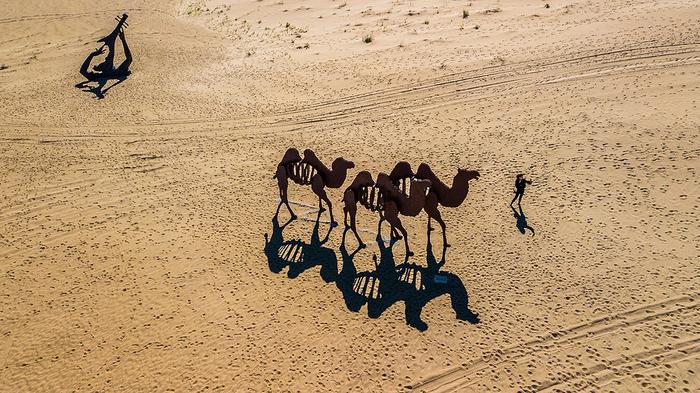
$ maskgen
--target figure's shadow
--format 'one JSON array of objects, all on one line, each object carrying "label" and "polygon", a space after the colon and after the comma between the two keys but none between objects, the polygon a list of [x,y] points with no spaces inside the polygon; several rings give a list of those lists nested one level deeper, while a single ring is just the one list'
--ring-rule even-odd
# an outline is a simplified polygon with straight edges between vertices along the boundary
[{"label": "figure's shadow", "polygon": [[533,228],[528,225],[526,217],[523,211],[521,206],[519,204],[519,211],[516,211],[515,207],[510,206],[514,214],[514,218],[516,218],[516,227],[521,234],[525,234],[527,229],[531,231],[533,237],[535,233]]},{"label": "figure's shadow", "polygon": [[294,220],[290,219],[284,224],[280,226],[277,215],[272,218],[273,227],[271,236],[265,235],[265,253],[267,257],[270,271],[279,273],[288,266],[287,277],[295,278],[305,271],[320,265],[320,276],[326,282],[334,282],[338,275],[336,253],[331,249],[323,246],[329,239],[333,227],[330,226],[323,240],[319,237],[320,211],[314,225],[310,242],[305,242],[300,239],[285,240],[283,236],[284,229]]},{"label": "figure's shadow", "polygon": [[460,278],[454,274],[439,270],[445,262],[437,263],[432,250],[432,245],[428,242],[427,255],[427,267],[411,263],[395,264],[392,248],[394,240],[387,247],[382,239],[377,237],[380,254],[379,262],[374,255],[375,270],[369,271],[357,272],[353,260],[360,248],[348,253],[344,243],[341,244],[342,266],[336,283],[343,295],[347,308],[356,313],[366,303],[369,318],[379,318],[384,311],[399,301],[403,301],[405,305],[405,318],[408,325],[422,331],[428,328],[427,323],[421,319],[422,308],[432,300],[443,295],[449,295],[456,319],[475,323],[479,322],[479,316],[468,308],[468,293]]},{"label": "figure's shadow", "polygon": [[[100,78],[94,81],[86,80],[75,85],[75,87],[80,89],[85,92],[93,93],[97,99],[101,99],[105,98],[105,95],[109,90],[125,81],[127,78],[127,76],[121,76],[123,77],[110,78],[106,77],[104,78]],[[115,81],[108,86],[107,85],[111,81]]]}]

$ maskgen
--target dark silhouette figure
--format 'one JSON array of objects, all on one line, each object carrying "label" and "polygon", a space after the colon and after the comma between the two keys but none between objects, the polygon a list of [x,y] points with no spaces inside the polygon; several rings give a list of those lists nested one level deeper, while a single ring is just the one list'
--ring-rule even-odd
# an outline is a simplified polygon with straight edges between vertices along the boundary
[{"label": "dark silhouette figure", "polygon": [[532,232],[532,236],[534,236],[535,232],[533,228],[529,226],[526,220],[526,216],[524,214],[521,206],[519,204],[519,214],[512,205],[511,208],[513,210],[514,216],[516,219],[516,226],[521,234],[525,234],[527,232],[524,230],[528,229]]},{"label": "dark silhouette figure", "polygon": [[381,237],[377,236],[380,253],[379,262],[374,255],[375,271],[357,272],[353,259],[359,247],[351,254],[347,252],[345,245],[341,243],[341,254],[343,258],[343,266],[336,283],[342,293],[347,307],[354,312],[358,312],[363,305],[367,303],[368,317],[377,318],[396,302],[403,301],[405,305],[405,316],[407,324],[421,331],[427,330],[428,326],[421,318],[421,313],[424,306],[434,299],[446,294],[450,296],[452,307],[458,320],[464,320],[473,323],[479,323],[479,317],[469,309],[467,291],[459,277],[449,272],[438,272],[442,264],[436,263],[430,243],[428,246],[428,267],[424,267],[411,263],[406,263],[396,266],[392,251],[393,241],[386,247]]},{"label": "dark silhouette figure", "polygon": [[524,174],[517,174],[515,182],[515,195],[513,199],[510,204],[511,208],[516,199],[518,200],[518,205],[520,206],[522,198],[524,194],[525,189],[527,184],[532,184],[532,182],[524,177]]},{"label": "dark silhouette figure", "polygon": [[287,190],[290,179],[299,185],[311,185],[312,190],[319,198],[319,211],[324,212],[323,201],[327,204],[330,215],[331,226],[337,225],[333,218],[332,204],[325,191],[325,187],[334,188],[340,188],[346,179],[348,169],[354,168],[354,163],[340,157],[333,161],[330,169],[320,161],[312,150],[308,149],[304,150],[304,159],[300,158],[298,150],[290,147],[278,165],[273,179],[277,179],[280,196],[280,204],[277,209],[278,213],[281,205],[285,204],[292,217],[296,218],[289,204]]},{"label": "dark silhouette figure", "polygon": [[320,275],[325,282],[332,282],[336,280],[338,274],[337,267],[337,257],[334,250],[323,246],[329,239],[332,228],[331,226],[322,241],[319,235],[320,216],[319,212],[312,232],[311,241],[307,243],[299,239],[285,241],[283,237],[283,231],[293,220],[289,220],[280,227],[277,214],[273,217],[272,222],[273,226],[272,235],[265,234],[265,252],[270,270],[275,273],[281,272],[285,267],[289,268],[287,274],[289,278],[295,278],[305,271],[316,266],[321,266]]},{"label": "dark silhouette figure", "polygon": [[[125,38],[123,28],[127,26],[126,22],[127,14],[123,14],[121,18],[118,18],[118,23],[112,33],[97,42],[104,42],[101,47],[90,53],[81,66],[80,73],[88,80],[75,85],[77,87],[93,93],[99,99],[104,98],[104,94],[110,89],[125,80],[130,74],[129,68],[132,62],[133,58]],[[116,38],[119,38],[124,49],[125,59],[121,64],[115,67],[114,63]],[[105,53],[105,46],[107,53],[104,61],[94,66],[91,72],[89,68],[95,56]],[[105,89],[104,88],[109,80],[117,80],[112,85]],[[94,86],[88,86],[92,82],[97,84]]]}]

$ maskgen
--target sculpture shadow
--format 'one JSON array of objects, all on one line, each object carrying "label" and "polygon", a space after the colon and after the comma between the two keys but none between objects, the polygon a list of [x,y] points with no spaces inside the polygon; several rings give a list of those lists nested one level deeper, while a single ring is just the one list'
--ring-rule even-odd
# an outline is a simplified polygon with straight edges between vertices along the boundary
[{"label": "sculpture shadow", "polygon": [[526,217],[523,211],[521,206],[519,206],[519,213],[515,208],[511,206],[511,208],[514,214],[514,218],[516,219],[516,227],[521,234],[525,234],[527,229],[531,230],[533,236],[535,235],[535,231],[532,227],[528,225]]},{"label": "sculpture shadow", "polygon": [[319,237],[320,217],[321,213],[319,212],[313,229],[311,238],[308,243],[298,239],[285,240],[283,234],[284,229],[295,219],[291,219],[281,226],[276,215],[272,219],[272,235],[265,234],[265,246],[264,250],[267,257],[270,271],[278,274],[288,266],[287,276],[294,279],[307,270],[320,265],[320,276],[326,282],[334,282],[338,275],[336,254],[334,250],[323,246],[329,239],[333,227],[330,227],[324,239]]},{"label": "sculpture shadow", "polygon": [[357,312],[366,304],[369,318],[379,318],[389,307],[400,301],[404,302],[406,324],[421,331],[428,330],[428,325],[421,317],[422,309],[432,300],[444,295],[449,295],[456,319],[475,323],[479,322],[479,316],[468,308],[468,293],[460,278],[456,274],[439,271],[444,262],[438,263],[432,251],[432,245],[428,242],[427,257],[427,267],[409,263],[395,264],[392,248],[395,241],[390,242],[388,247],[379,236],[377,242],[380,253],[379,262],[374,255],[375,270],[358,272],[353,261],[359,247],[351,253],[346,250],[345,245],[341,243],[341,252],[343,264],[336,283],[344,298],[347,307],[350,311]]},{"label": "sculpture shadow", "polygon": [[[109,90],[125,81],[129,76],[123,76],[119,77],[109,78],[111,77],[100,78],[93,81],[89,80],[86,80],[75,85],[76,88],[80,89],[85,92],[93,93],[97,99],[104,99],[106,94]],[[107,85],[110,81],[114,81],[115,82],[108,86]]]}]

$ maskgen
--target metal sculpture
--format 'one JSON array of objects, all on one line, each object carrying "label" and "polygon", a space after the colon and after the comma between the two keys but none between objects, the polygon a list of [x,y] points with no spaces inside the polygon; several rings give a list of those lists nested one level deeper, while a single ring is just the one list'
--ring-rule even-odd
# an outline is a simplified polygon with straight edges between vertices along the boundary
[{"label": "metal sculpture", "polygon": [[[422,163],[419,167],[413,178],[420,179],[431,180],[431,185],[426,198],[424,208],[428,216],[428,224],[427,229],[429,237],[432,230],[431,223],[431,219],[435,219],[440,225],[442,229],[444,247],[450,247],[446,235],[446,225],[442,218],[438,208],[440,205],[446,207],[457,207],[461,205],[467,197],[469,190],[469,181],[473,179],[477,179],[481,176],[478,171],[468,170],[459,168],[457,173],[453,179],[452,186],[448,186],[439,179],[433,172],[428,164]],[[394,185],[406,195],[405,182],[407,178],[407,174],[412,173],[409,164],[408,168],[403,167],[391,173],[395,175],[391,179]],[[404,184],[403,188],[400,184]]]},{"label": "metal sculpture", "polygon": [[[402,225],[399,214],[406,216],[416,216],[423,210],[427,191],[432,183],[428,180],[410,178],[410,194],[406,195],[394,185],[389,175],[380,172],[375,183],[368,172],[364,171],[359,173],[351,185],[345,190],[344,199],[345,225],[352,230],[361,247],[365,246],[356,230],[356,215],[358,202],[369,210],[378,212],[380,217],[378,228],[378,235],[381,236],[381,225],[384,219],[389,222],[393,232],[396,228],[400,231],[405,243],[407,259],[414,254],[410,249],[406,230]],[[347,217],[351,218],[348,223]]]},{"label": "metal sculpture", "polygon": [[[129,67],[132,62],[132,57],[124,35],[123,29],[129,25],[126,22],[128,16],[125,12],[121,17],[115,18],[118,22],[113,32],[96,42],[103,42],[102,47],[98,48],[89,55],[81,66],[80,72],[88,81],[96,81],[100,79],[121,78],[125,78],[130,74]],[[115,44],[118,37],[122,42],[126,59],[117,67],[114,66],[115,48]],[[94,66],[94,71],[89,71],[88,68],[93,58],[98,55],[103,53],[107,47],[107,57],[103,62]]]},{"label": "metal sculpture", "polygon": [[279,163],[273,179],[277,179],[280,197],[280,203],[277,208],[277,214],[282,204],[285,204],[292,218],[296,218],[289,204],[288,197],[288,188],[289,180],[301,185],[310,185],[312,190],[319,198],[319,211],[324,212],[323,201],[327,203],[330,216],[330,222],[332,226],[338,225],[333,218],[332,204],[325,191],[325,187],[332,188],[337,188],[341,187],[347,176],[348,169],[354,168],[354,163],[340,157],[334,160],[330,169],[321,162],[312,150],[305,149],[303,159],[301,158],[297,149],[289,148]]}]

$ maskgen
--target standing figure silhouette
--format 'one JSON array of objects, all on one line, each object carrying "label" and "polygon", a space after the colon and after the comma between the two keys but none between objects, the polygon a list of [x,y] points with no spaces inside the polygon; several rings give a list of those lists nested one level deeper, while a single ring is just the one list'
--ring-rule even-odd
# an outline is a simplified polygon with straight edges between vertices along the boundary
[{"label": "standing figure silhouette", "polygon": [[515,195],[513,199],[510,204],[511,208],[516,199],[518,200],[518,205],[520,206],[523,195],[527,184],[532,184],[532,180],[527,180],[524,176],[524,174],[517,174],[515,182]]},{"label": "standing figure silhouette", "polygon": [[532,227],[528,225],[526,216],[523,211],[521,206],[519,204],[519,212],[515,210],[515,209],[512,205],[511,208],[514,214],[514,218],[516,218],[516,227],[521,234],[525,234],[527,229],[531,231],[533,236],[535,235],[535,231]]}]

